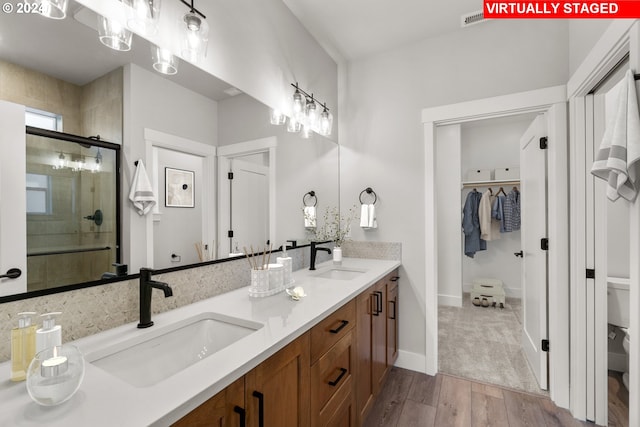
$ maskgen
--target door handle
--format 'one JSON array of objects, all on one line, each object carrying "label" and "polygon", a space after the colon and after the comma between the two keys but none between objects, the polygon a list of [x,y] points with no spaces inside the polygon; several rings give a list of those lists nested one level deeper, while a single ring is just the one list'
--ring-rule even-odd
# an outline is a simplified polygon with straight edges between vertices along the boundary
[{"label": "door handle", "polygon": [[0,275],[0,279],[2,278],[6,278],[15,279],[21,276],[22,273],[20,269],[16,268],[11,268],[5,273],[7,274]]},{"label": "door handle", "polygon": [[236,405],[233,410],[237,413],[239,414],[239,427],[246,427],[246,414],[245,410],[241,407]]},{"label": "door handle", "polygon": [[513,254],[517,257],[519,257],[523,258],[523,252],[522,250]]},{"label": "door handle", "polygon": [[258,411],[258,423],[259,427],[264,427],[264,397],[263,393],[257,391],[253,391],[252,396],[258,399],[259,408]]},{"label": "door handle", "polygon": [[334,380],[328,382],[329,385],[335,387],[340,381],[348,371],[347,369],[343,368],[339,368],[340,372],[339,376]]},{"label": "door handle", "polygon": [[383,293],[380,291],[375,291],[375,294],[378,295],[377,302],[377,309],[378,313],[381,313],[383,310]]},{"label": "door handle", "polygon": [[372,313],[375,316],[379,316],[380,312],[378,309],[379,305],[378,298],[378,293],[376,292],[370,295],[373,296],[375,300],[374,303],[375,308],[374,306]]}]

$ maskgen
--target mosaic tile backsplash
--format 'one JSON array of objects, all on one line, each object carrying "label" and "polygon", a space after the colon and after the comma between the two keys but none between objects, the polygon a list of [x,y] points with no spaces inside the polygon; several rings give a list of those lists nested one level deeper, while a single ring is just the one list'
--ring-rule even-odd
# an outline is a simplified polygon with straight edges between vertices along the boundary
[{"label": "mosaic tile backsplash", "polygon": [[[5,303],[0,305],[0,363],[10,359],[10,331],[16,322],[16,313],[24,311],[34,311],[39,314],[55,311],[62,312],[58,320],[62,327],[62,342],[67,342],[136,321],[139,315],[139,283],[136,279]],[[245,259],[208,265],[170,273],[155,275],[153,279],[169,283],[173,290],[173,298],[164,298],[161,292],[152,292],[152,306],[154,314],[161,313],[249,285],[250,275]],[[343,247],[343,255],[347,257],[401,260],[401,243],[363,242],[346,242]],[[309,266],[309,248],[301,248],[287,251],[293,259],[293,271]],[[331,255],[319,251],[317,261],[319,263],[330,259]]]}]

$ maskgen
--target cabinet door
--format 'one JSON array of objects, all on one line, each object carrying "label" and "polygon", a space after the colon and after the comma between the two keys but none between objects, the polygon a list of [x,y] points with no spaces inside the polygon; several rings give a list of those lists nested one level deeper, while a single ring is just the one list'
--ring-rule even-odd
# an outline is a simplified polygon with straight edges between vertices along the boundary
[{"label": "cabinet door", "polygon": [[242,377],[188,414],[173,425],[175,427],[243,427],[242,420],[244,416],[244,377]]},{"label": "cabinet door", "polygon": [[310,377],[309,334],[306,333],[269,358],[251,371],[245,377],[245,398],[247,406],[247,426],[256,427],[305,427],[310,425]]},{"label": "cabinet door", "polygon": [[398,356],[398,308],[399,310],[398,301],[398,275],[392,277],[387,289],[387,364],[389,367],[393,366]]},{"label": "cabinet door", "polygon": [[376,395],[382,387],[387,371],[387,364],[386,360],[387,352],[387,336],[386,334],[387,318],[386,280],[383,280],[374,285],[373,297],[374,303],[374,308],[372,312],[372,376],[373,394]]},{"label": "cabinet door", "polygon": [[372,319],[373,303],[374,299],[373,294],[373,288],[371,288],[361,294],[356,299],[356,375],[356,405],[358,413],[358,425],[362,425],[370,409],[373,402],[372,371],[372,361],[371,357],[372,345]]}]

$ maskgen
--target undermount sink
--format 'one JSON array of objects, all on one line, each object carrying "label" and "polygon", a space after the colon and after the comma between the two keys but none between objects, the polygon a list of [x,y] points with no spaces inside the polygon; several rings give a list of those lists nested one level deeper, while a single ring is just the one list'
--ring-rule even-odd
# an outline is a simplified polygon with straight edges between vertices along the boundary
[{"label": "undermount sink", "polygon": [[149,333],[140,338],[134,339],[88,354],[86,358],[89,362],[130,384],[137,387],[147,387],[155,384],[208,357],[261,328],[262,324],[215,313],[203,313]]},{"label": "undermount sink", "polygon": [[318,277],[336,280],[350,280],[356,278],[360,275],[366,272],[365,270],[354,269],[339,267],[333,267],[321,272],[314,275]]}]

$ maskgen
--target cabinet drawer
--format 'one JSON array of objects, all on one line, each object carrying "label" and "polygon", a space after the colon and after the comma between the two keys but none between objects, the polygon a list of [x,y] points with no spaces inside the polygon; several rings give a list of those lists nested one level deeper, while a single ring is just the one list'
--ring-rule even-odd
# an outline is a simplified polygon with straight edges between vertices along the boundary
[{"label": "cabinet drawer", "polygon": [[324,353],[347,333],[352,329],[355,324],[355,302],[354,299],[339,309],[311,329],[311,364],[315,363],[318,359]]},{"label": "cabinet drawer", "polygon": [[351,330],[335,344],[332,348],[319,358],[317,362],[311,366],[311,408],[314,425],[325,425],[335,414],[345,399],[353,400],[353,372],[355,361],[355,349],[353,345],[353,335]]}]

